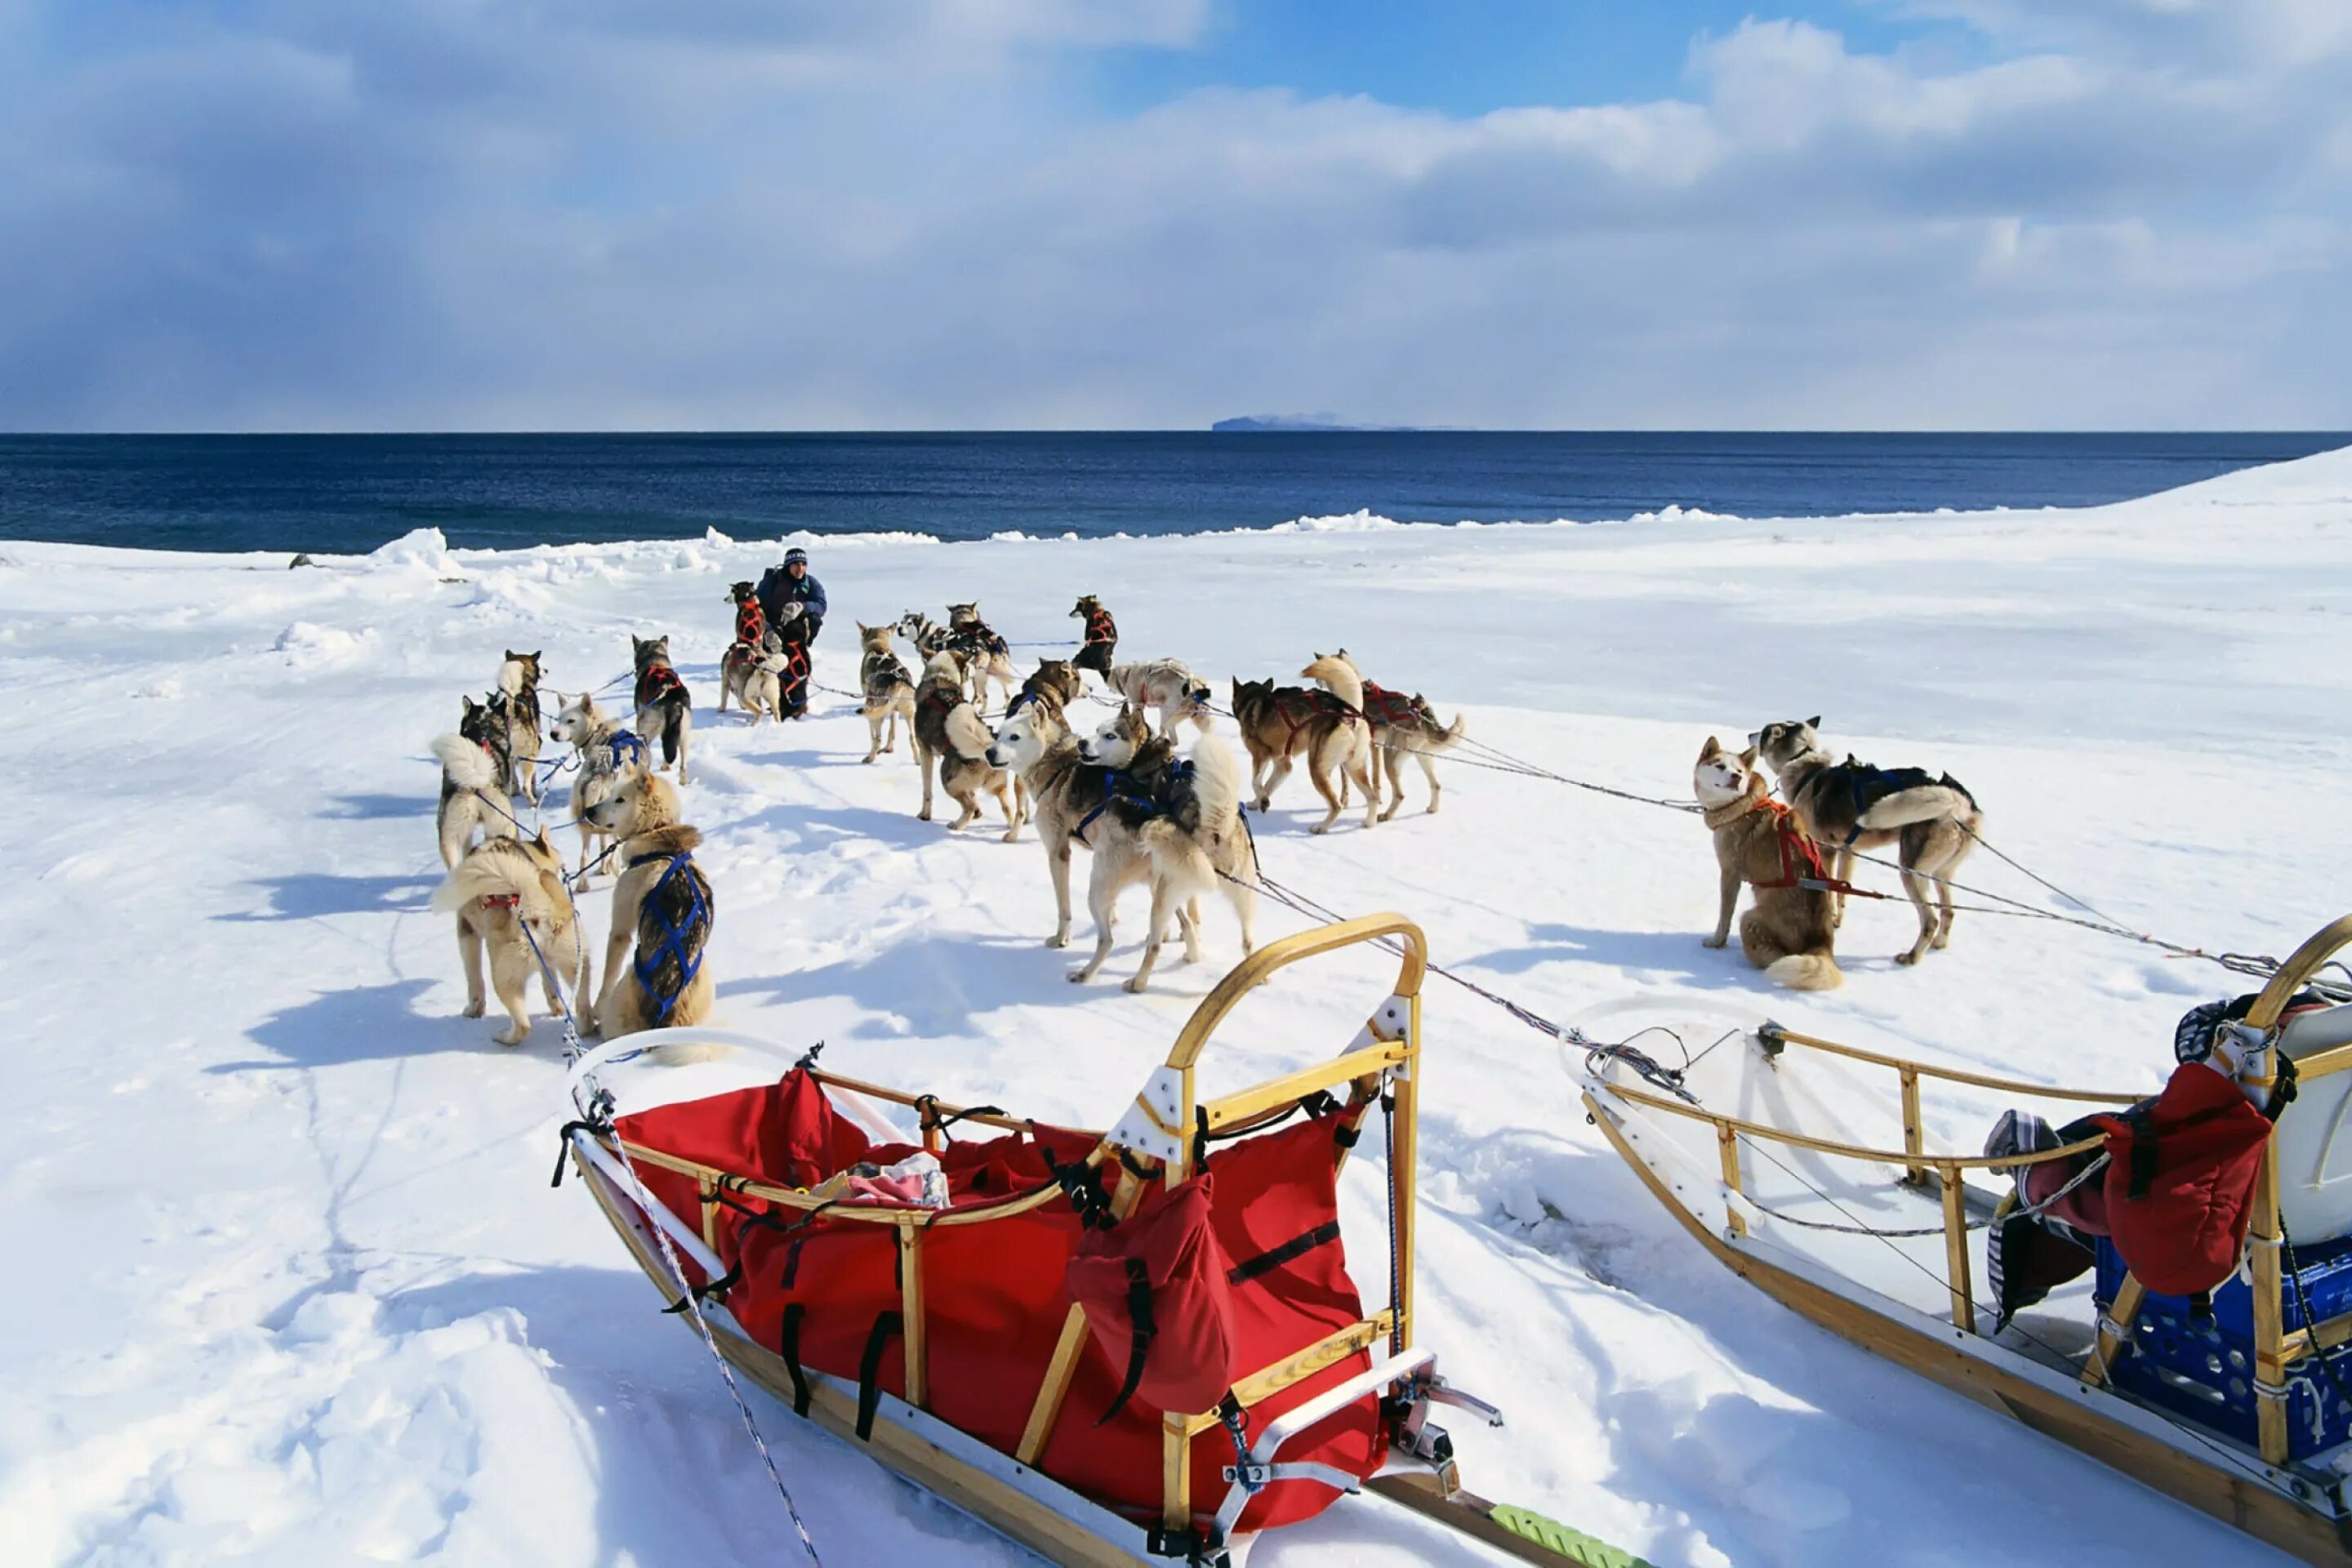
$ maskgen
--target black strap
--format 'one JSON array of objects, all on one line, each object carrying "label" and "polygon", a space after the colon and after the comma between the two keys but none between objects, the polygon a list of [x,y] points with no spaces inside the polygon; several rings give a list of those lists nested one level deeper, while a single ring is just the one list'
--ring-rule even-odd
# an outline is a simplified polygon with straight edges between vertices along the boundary
[{"label": "black strap", "polygon": [[722,1297],[726,1291],[742,1280],[742,1266],[740,1259],[720,1277],[702,1285],[690,1287],[688,1295],[681,1297],[678,1301],[662,1310],[666,1316],[685,1312],[690,1300],[698,1302],[718,1296]]},{"label": "black strap", "polygon": [[1317,1247],[1339,1239],[1340,1230],[1338,1221],[1334,1219],[1318,1226],[1270,1249],[1234,1266],[1228,1272],[1228,1283],[1238,1285],[1245,1283],[1296,1259]]},{"label": "black strap", "polygon": [[571,1137],[574,1131],[585,1131],[594,1134],[603,1134],[612,1131],[609,1123],[601,1120],[576,1119],[564,1123],[559,1131],[559,1152],[550,1187],[560,1187],[572,1149]]},{"label": "black strap", "polygon": [[1041,1144],[1039,1152],[1053,1178],[1069,1198],[1086,1228],[1109,1229],[1117,1221],[1108,1214],[1109,1200],[1102,1189],[1098,1169],[1081,1160],[1059,1164]]},{"label": "black strap", "polygon": [[794,1302],[787,1306],[781,1325],[779,1352],[784,1363],[793,1388],[793,1405],[796,1415],[803,1416],[807,1415],[811,1398],[810,1387],[800,1361],[799,1349],[800,1329],[805,1314],[805,1303]]},{"label": "black strap", "polygon": [[1151,1345],[1158,1332],[1153,1314],[1151,1289],[1146,1266],[1140,1258],[1131,1257],[1124,1260],[1129,1282],[1127,1302],[1131,1322],[1130,1351],[1123,1382],[1113,1401],[1095,1424],[1097,1427],[1108,1422],[1122,1410],[1138,1389]]},{"label": "black strap", "polygon": [[1005,1112],[1002,1107],[992,1105],[971,1106],[947,1114],[941,1115],[936,1095],[925,1094],[916,1097],[913,1107],[918,1110],[919,1126],[925,1131],[937,1131],[943,1133],[958,1121],[983,1115],[1003,1116]]},{"label": "black strap", "polygon": [[884,1311],[877,1316],[862,1354],[859,1368],[859,1389],[856,1435],[860,1441],[869,1441],[880,1394],[878,1378],[883,1356],[888,1342],[901,1331],[902,1319],[898,1311]]},{"label": "black strap", "polygon": [[788,1247],[785,1263],[780,1281],[781,1288],[789,1290],[794,1287],[803,1248],[809,1237],[805,1233],[794,1237]]},{"label": "black strap", "polygon": [[2147,1196],[2158,1172],[2158,1142],[2154,1126],[2149,1104],[2143,1102],[2125,1113],[2124,1118],[2131,1135],[2126,1199],[2137,1202]]}]

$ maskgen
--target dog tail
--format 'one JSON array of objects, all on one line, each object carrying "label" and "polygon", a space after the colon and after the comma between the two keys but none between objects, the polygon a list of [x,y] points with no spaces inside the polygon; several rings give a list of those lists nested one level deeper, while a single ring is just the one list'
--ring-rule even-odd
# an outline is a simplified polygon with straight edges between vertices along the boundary
[{"label": "dog tail", "polygon": [[497,761],[480,746],[460,735],[452,732],[434,739],[430,748],[442,765],[447,780],[457,788],[481,791],[487,794],[495,792],[499,782]]},{"label": "dog tail", "polygon": [[679,1067],[723,1059],[732,1055],[735,1047],[728,1044],[704,1040],[687,1040],[666,1043],[649,1047],[648,1053],[657,1064],[667,1067]]},{"label": "dog tail", "polygon": [[1171,817],[1164,815],[1146,823],[1139,835],[1159,877],[1184,885],[1190,892],[1214,889],[1221,867],[1246,863],[1239,813],[1243,781],[1231,750],[1218,738],[1203,735],[1190,752],[1197,826],[1189,832]]},{"label": "dog tail", "polygon": [[1440,734],[1430,738],[1422,742],[1421,749],[1433,752],[1441,752],[1451,749],[1461,742],[1466,735],[1466,712],[1458,710],[1456,717],[1450,726]]},{"label": "dog tail", "polygon": [[1843,977],[1832,954],[1826,952],[1788,954],[1767,966],[1766,974],[1774,983],[1794,990],[1816,991],[1834,989],[1842,986]]},{"label": "dog tail", "polygon": [[1898,791],[1872,805],[1859,818],[1859,826],[1870,830],[1888,830],[1949,818],[1971,823],[1977,816],[1977,806],[1966,791],[1956,785],[1938,783]]},{"label": "dog tail", "polygon": [[430,897],[430,909],[442,913],[456,912],[478,898],[516,898],[516,910],[525,921],[543,928],[555,910],[547,879],[511,853],[474,853],[459,862]]},{"label": "dog tail", "polygon": [[509,659],[501,663],[498,673],[497,683],[499,689],[511,699],[520,696],[524,684],[525,668],[521,661]]},{"label": "dog tail", "polygon": [[1325,656],[1315,660],[1301,670],[1301,678],[1319,681],[1350,708],[1361,711],[1363,700],[1362,679],[1351,664],[1335,656]]}]

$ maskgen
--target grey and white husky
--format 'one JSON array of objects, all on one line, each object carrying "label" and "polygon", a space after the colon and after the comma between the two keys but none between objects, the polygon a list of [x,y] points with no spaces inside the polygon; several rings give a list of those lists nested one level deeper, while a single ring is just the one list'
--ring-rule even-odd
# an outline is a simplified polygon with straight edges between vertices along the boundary
[{"label": "grey and white husky", "polygon": [[548,729],[551,740],[574,746],[581,763],[571,791],[571,817],[580,833],[583,873],[593,862],[592,853],[599,840],[610,844],[613,835],[596,825],[590,809],[612,797],[623,777],[644,771],[646,752],[640,738],[626,728],[620,714],[607,715],[599,710],[593,693],[583,692],[561,709]]},{"label": "grey and white husky", "polygon": [[859,621],[861,711],[870,728],[869,752],[862,761],[871,764],[882,752],[894,751],[898,730],[902,721],[909,734],[910,760],[922,765],[912,739],[915,710],[915,686],[909,672],[892,648],[892,626],[868,626]]},{"label": "grey and white husky", "polygon": [[[1466,716],[1458,711],[1450,727],[1440,721],[1424,696],[1391,690],[1360,677],[1360,668],[1343,647],[1331,657],[1358,671],[1360,682],[1360,709],[1370,728],[1371,787],[1377,799],[1385,778],[1391,799],[1378,820],[1391,821],[1402,805],[1404,795],[1398,760],[1410,755],[1418,763],[1429,791],[1428,814],[1436,814],[1441,805],[1442,784],[1434,759],[1457,744],[1466,733]],[[1347,773],[1340,773],[1339,795],[1342,807],[1348,803],[1349,788]]]},{"label": "grey and white husky", "polygon": [[1204,734],[1212,728],[1211,688],[1182,663],[1171,658],[1112,665],[1106,679],[1113,696],[1138,709],[1156,711],[1160,716],[1159,734],[1172,740],[1176,723],[1188,719]]},{"label": "grey and white husky", "polygon": [[994,795],[1012,833],[1021,823],[1006,773],[986,759],[993,737],[964,689],[964,664],[954,649],[943,647],[930,656],[914,696],[913,741],[918,763],[923,770],[923,799],[919,819],[931,821],[934,777],[962,809],[950,828],[957,831],[979,818],[982,794]]},{"label": "grey and white husky", "polygon": [[436,839],[446,869],[454,868],[473,845],[478,828],[488,837],[513,836],[515,826],[510,805],[508,702],[503,692],[493,692],[486,702],[478,703],[469,696],[464,697],[459,731],[436,738],[430,747],[443,769],[436,818]]},{"label": "grey and white husky", "polygon": [[[1982,817],[1972,795],[1948,773],[1937,778],[1917,768],[1880,769],[1849,758],[1838,763],[1820,746],[1815,719],[1770,722],[1749,737],[1802,829],[1835,856],[1832,879],[1846,883],[1857,851],[1895,845],[1901,880],[1918,914],[1919,934],[1911,948],[1895,957],[1900,964],[1915,964],[1927,950],[1948,947],[1954,914],[1949,878],[1975,846]],[[1836,895],[1832,923],[1842,921],[1844,899]],[[1938,891],[1936,905],[1927,897],[1931,882]]]},{"label": "grey and white husky", "polygon": [[498,672],[497,688],[507,698],[510,782],[535,809],[541,802],[538,763],[541,750],[541,709],[539,689],[544,675],[541,650],[520,653],[509,649]]}]

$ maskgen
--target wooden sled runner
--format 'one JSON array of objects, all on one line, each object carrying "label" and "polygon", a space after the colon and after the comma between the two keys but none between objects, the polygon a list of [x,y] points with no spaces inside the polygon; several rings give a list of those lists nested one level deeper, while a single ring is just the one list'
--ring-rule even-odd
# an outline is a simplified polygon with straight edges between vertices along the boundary
[{"label": "wooden sled runner", "polygon": [[2289,1003],[2352,938],[2349,916],[2305,942],[2248,1009],[2238,1037],[2251,1049],[2238,1084],[2266,1098],[2288,1058],[2301,1086],[2262,1149],[2244,1273],[2213,1290],[2210,1307],[2145,1290],[2104,1242],[2095,1272],[2020,1313],[1997,1333],[1982,1296],[1989,1222],[2018,1167],[2084,1155],[2099,1140],[1996,1158],[1930,1147],[1923,1096],[1967,1102],[1977,1117],[2016,1100],[2115,1110],[2146,1096],[2050,1088],[1899,1059],[1768,1025],[1733,1032],[1695,1055],[1678,1087],[1641,1053],[1598,1049],[1589,1060],[1586,1109],[1644,1186],[1712,1254],[1749,1282],[1811,1321],[2312,1564],[2352,1560],[2352,1011],[2340,986],[2290,1015]]},{"label": "wooden sled runner", "polygon": [[[1203,1000],[1133,1103],[1107,1133],[1062,1129],[834,1075],[803,1058],[775,1084],[621,1113],[604,1080],[621,1058],[664,1041],[722,1042],[792,1062],[792,1054],[748,1037],[687,1029],[628,1037],[581,1058],[572,1081],[583,1119],[565,1130],[572,1165],[667,1300],[695,1291],[719,1352],[751,1383],[880,1463],[1057,1563],[1238,1565],[1259,1535],[1365,1489],[1534,1562],[1612,1565],[1633,1561],[1459,1490],[1450,1439],[1428,1416],[1444,1404],[1500,1426],[1494,1409],[1449,1387],[1413,1337],[1414,1159],[1424,939],[1401,916],[1373,916],[1282,939],[1243,962]],[[1194,1065],[1232,1007],[1276,970],[1324,953],[1385,940],[1402,956],[1393,990],[1339,1056],[1215,1099],[1195,1093]],[[1360,1133],[1387,1143],[1388,1301],[1367,1311],[1345,1269],[1332,1193]],[[1087,1282],[1123,1267],[1123,1298],[1106,1305]],[[919,1147],[884,1119],[909,1110],[920,1120]]]}]

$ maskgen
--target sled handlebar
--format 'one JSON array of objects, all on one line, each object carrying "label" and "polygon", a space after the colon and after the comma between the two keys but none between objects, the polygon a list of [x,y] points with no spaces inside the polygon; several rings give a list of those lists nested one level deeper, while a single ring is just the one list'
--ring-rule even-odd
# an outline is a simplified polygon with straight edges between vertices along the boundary
[{"label": "sled handlebar", "polygon": [[1298,962],[1357,944],[1390,941],[1402,962],[1392,994],[1405,998],[1418,997],[1427,969],[1427,942],[1420,927],[1401,914],[1386,912],[1344,921],[1277,940],[1247,957],[1221,980],[1195,1009],[1171,1047],[1166,1066],[1188,1073],[1193,1068],[1212,1035],[1241,999],[1277,971]]},{"label": "sled handlebar", "polygon": [[2291,999],[2306,981],[2312,978],[2336,952],[2352,942],[2352,914],[2336,920],[2304,942],[2273,973],[2245,1016],[2249,1027],[2267,1031],[2273,1027]]}]

